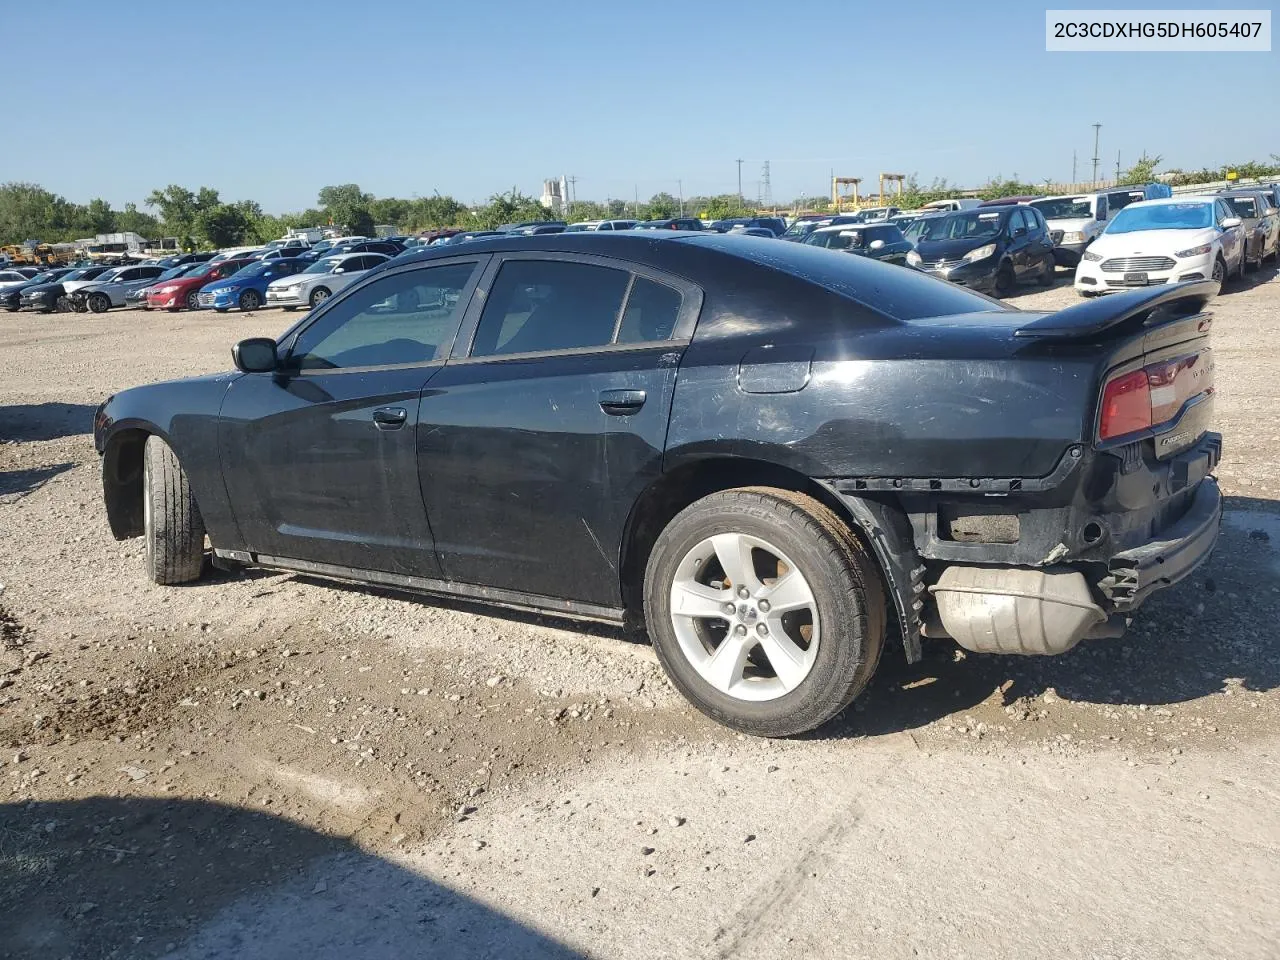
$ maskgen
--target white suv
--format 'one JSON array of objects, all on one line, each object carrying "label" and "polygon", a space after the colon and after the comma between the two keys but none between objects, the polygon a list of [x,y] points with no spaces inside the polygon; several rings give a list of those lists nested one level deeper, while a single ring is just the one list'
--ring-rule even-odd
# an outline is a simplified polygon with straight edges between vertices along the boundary
[{"label": "white suv", "polygon": [[1212,278],[1222,284],[1231,274],[1243,272],[1244,237],[1241,222],[1219,197],[1203,196],[1184,196],[1131,203],[1114,216],[1101,234],[1084,253],[1075,274],[1074,287],[1083,297],[1134,288]]}]

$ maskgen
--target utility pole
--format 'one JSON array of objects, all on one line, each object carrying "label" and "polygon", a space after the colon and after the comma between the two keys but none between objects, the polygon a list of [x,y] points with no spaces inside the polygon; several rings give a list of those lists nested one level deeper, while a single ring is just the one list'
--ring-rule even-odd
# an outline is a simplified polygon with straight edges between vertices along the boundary
[{"label": "utility pole", "polygon": [[1092,182],[1096,186],[1098,175],[1099,154],[1098,156],[1099,134],[1102,123],[1093,123],[1093,127],[1095,131],[1095,145],[1094,154],[1092,160],[1093,165]]},{"label": "utility pole", "polygon": [[738,166],[738,187],[739,205],[740,211],[744,206],[744,200],[742,186],[742,165],[744,161],[739,158],[736,162]]},{"label": "utility pole", "polygon": [[768,208],[772,208],[772,198],[770,172],[770,162],[766,159],[763,163],[762,178],[762,205]]},{"label": "utility pole", "polygon": [[1120,179],[1121,171],[1121,165],[1120,152],[1118,149],[1117,153],[1116,168],[1116,182],[1118,183]]},{"label": "utility pole", "polygon": [[576,183],[579,178],[575,176],[568,176],[568,182],[570,186],[570,191],[571,195],[570,200],[571,204],[576,202]]},{"label": "utility pole", "polygon": [[1073,185],[1073,189],[1077,181],[1077,152],[1073,148],[1072,175],[1071,181]]},{"label": "utility pole", "polygon": [[680,215],[683,219],[685,213],[682,186],[682,180],[678,179],[677,181],[678,187],[678,193],[680,205]]},{"label": "utility pole", "polygon": [[635,193],[635,213],[637,220],[640,218],[639,208],[638,193],[638,184],[634,185]]}]

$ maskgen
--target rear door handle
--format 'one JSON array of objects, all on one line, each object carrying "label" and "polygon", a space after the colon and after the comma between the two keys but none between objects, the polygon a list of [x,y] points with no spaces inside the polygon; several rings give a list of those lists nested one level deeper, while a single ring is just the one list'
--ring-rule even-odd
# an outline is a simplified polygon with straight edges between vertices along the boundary
[{"label": "rear door handle", "polygon": [[407,414],[405,408],[379,408],[374,410],[373,415],[374,425],[383,430],[397,429],[405,425]]},{"label": "rear door handle", "polygon": [[646,399],[646,394],[645,390],[623,389],[601,391],[599,403],[604,412],[610,415],[619,416],[626,415],[637,412],[643,405]]}]

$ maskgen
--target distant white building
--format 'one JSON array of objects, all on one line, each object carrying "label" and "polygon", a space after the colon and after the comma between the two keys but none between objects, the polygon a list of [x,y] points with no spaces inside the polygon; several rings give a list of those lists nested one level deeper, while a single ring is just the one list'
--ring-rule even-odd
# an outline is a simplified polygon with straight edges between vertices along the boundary
[{"label": "distant white building", "polygon": [[553,211],[561,211],[564,207],[564,189],[563,178],[544,179],[543,191],[540,201],[543,207]]}]

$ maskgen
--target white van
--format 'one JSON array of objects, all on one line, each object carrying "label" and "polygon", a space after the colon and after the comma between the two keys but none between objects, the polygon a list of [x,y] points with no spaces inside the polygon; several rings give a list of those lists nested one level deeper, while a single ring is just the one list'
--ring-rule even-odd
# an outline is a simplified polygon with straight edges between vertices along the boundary
[{"label": "white van", "polygon": [[1054,257],[1057,265],[1072,268],[1078,265],[1085,249],[1102,231],[1111,212],[1106,193],[1052,196],[1031,201],[1029,205],[1039,210],[1047,222],[1054,245]]}]

